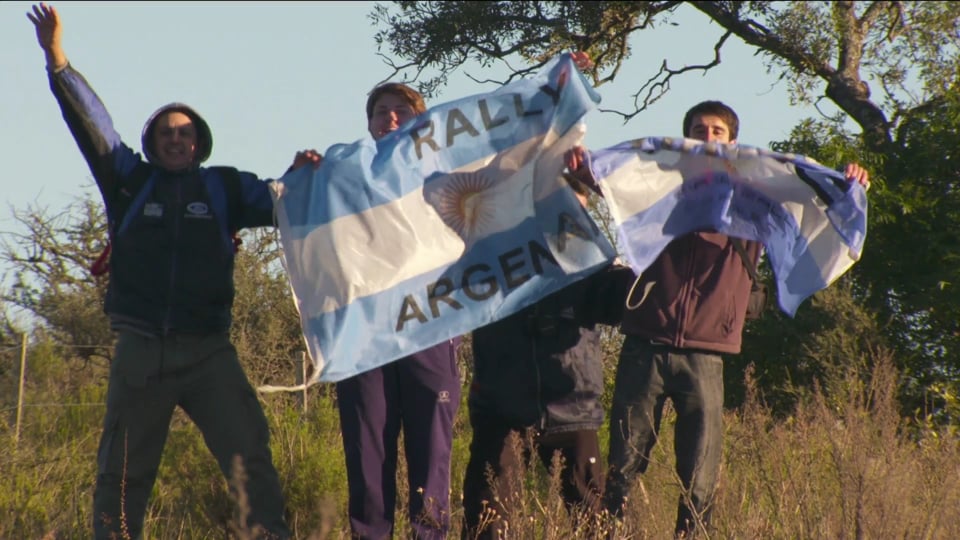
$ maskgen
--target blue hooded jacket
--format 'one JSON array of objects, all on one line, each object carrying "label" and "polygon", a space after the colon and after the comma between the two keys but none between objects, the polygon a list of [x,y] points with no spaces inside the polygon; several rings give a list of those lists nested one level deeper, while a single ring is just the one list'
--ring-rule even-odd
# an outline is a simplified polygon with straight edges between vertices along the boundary
[{"label": "blue hooded jacket", "polygon": [[[234,254],[232,233],[246,227],[273,225],[273,203],[268,183],[253,174],[219,167],[204,168],[199,165],[209,157],[213,146],[210,128],[200,115],[184,104],[173,103],[158,109],[147,121],[141,137],[145,159],[122,142],[102,101],[79,72],[69,66],[50,74],[50,85],[68,126],[90,168],[103,198],[111,234],[110,279],[104,307],[115,329],[126,328],[153,335],[226,332],[230,327],[234,293],[233,276]],[[192,118],[198,137],[194,166],[185,171],[169,171],[157,165],[152,145],[153,125],[165,112],[180,111]],[[230,180],[238,185],[229,188]]]}]

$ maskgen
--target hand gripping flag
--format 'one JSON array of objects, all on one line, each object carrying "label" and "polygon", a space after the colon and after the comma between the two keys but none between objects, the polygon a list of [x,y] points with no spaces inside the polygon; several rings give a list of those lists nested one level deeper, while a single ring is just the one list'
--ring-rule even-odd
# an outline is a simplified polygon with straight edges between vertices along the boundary
[{"label": "hand gripping flag", "polygon": [[804,299],[829,285],[851,267],[861,255],[866,234],[867,202],[864,187],[806,157],[780,153],[744,145],[707,143],[683,138],[646,138],[626,142],[591,153],[589,166],[603,193],[618,231],[618,240],[632,268],[639,274],[647,268],[672,239],[699,230],[714,230],[727,235],[763,243],[776,278],[780,308],[792,317]]},{"label": "hand gripping flag", "polygon": [[300,316],[305,341],[315,369],[306,383],[341,380],[419,351],[506,316],[608,264],[616,254],[561,177],[564,152],[582,140],[584,129],[580,119],[600,101],[567,54],[550,61],[535,77],[508,84],[491,93],[475,95],[432,108],[376,142],[370,138],[329,148],[319,170],[303,167],[274,182],[274,197],[285,266]]}]

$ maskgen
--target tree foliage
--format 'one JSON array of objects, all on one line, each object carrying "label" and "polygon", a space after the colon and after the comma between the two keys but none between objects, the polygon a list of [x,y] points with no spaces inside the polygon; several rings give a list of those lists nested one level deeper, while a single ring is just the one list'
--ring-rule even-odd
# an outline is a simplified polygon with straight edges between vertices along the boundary
[{"label": "tree foliage", "polygon": [[[940,102],[953,86],[960,57],[960,7],[950,2],[802,2],[735,1],[695,2],[596,2],[576,1],[496,2],[399,1],[377,5],[370,17],[381,28],[375,36],[380,47],[403,63],[392,63],[397,73],[411,74],[428,94],[447,81],[449,75],[472,60],[487,66],[499,60],[508,64],[516,77],[532,72],[558,53],[576,50],[588,52],[596,63],[588,74],[597,86],[613,81],[632,55],[631,34],[674,22],[672,16],[680,7],[688,4],[725,30],[704,57],[712,59],[702,64],[670,69],[667,57],[638,93],[637,110],[623,113],[629,120],[668,90],[671,78],[692,71],[704,72],[721,63],[723,47],[732,35],[758,50],[768,68],[786,78],[797,102],[812,103],[827,98],[862,128],[872,151],[886,151],[894,138],[893,130],[902,122]],[[439,74],[430,78],[422,77],[431,68]]]},{"label": "tree foliage", "polygon": [[234,275],[236,291],[234,302],[231,335],[251,382],[256,386],[263,384],[279,384],[294,385],[301,368],[301,353],[306,350],[299,318],[287,278],[281,264],[281,253],[275,230],[256,229],[244,233],[244,243],[237,255]]},{"label": "tree foliage", "polygon": [[[59,213],[53,214],[47,208],[34,206],[14,211],[14,218],[24,232],[6,234],[0,241],[0,256],[11,273],[12,285],[0,293],[4,302],[42,323],[55,341],[71,348],[77,356],[86,360],[95,359],[108,362],[112,354],[110,346],[112,339],[102,303],[107,281],[92,277],[88,269],[104,247],[107,236],[102,212],[93,200],[77,200]],[[63,356],[73,357],[72,353]]]},{"label": "tree foliage", "polygon": [[881,171],[886,178],[870,196],[871,204],[867,246],[862,259],[850,272],[851,292],[872,315],[887,344],[895,351],[898,363],[907,376],[908,394],[907,404],[911,409],[922,408],[928,387],[945,384],[956,391],[960,377],[960,280],[960,237],[956,226],[960,221],[960,165],[956,149],[960,147],[960,96],[952,93],[945,96],[940,104],[914,116],[898,128],[897,145],[884,155],[866,152],[857,140],[851,139],[834,124],[807,122],[797,127],[789,140],[774,145],[779,150],[791,149],[808,155],[819,154],[840,163],[865,156],[869,169]]},{"label": "tree foliage", "polygon": [[[722,29],[717,41],[702,43],[704,63],[672,69],[669,56],[635,93],[635,110],[615,112],[629,121],[690,72],[704,73],[721,63],[724,47],[733,39],[753,47],[767,69],[789,85],[789,105],[806,104],[823,111],[823,103],[832,103],[840,113],[797,125],[789,140],[775,144],[773,149],[807,154],[833,167],[856,160],[871,170],[869,230],[865,254],[837,289],[820,295],[789,324],[778,315],[752,325],[742,361],[761,361],[760,371],[784,384],[794,378],[807,382],[845,354],[838,338],[827,344],[821,337],[837,328],[847,329],[846,343],[857,343],[863,353],[881,345],[895,349],[897,361],[915,387],[912,399],[920,403],[924,388],[941,381],[956,386],[960,373],[960,245],[956,224],[960,223],[960,155],[960,4],[948,2],[843,1],[839,2],[706,1],[702,2],[396,2],[378,5],[370,16],[380,29],[376,37],[384,55],[396,58],[394,75],[404,74],[431,93],[468,62],[505,63],[515,78],[527,74],[561,51],[586,50],[596,62],[587,74],[597,86],[613,82],[620,71],[630,65],[632,34],[676,23],[678,10],[694,10]],[[823,364],[805,369],[809,360]],[[855,124],[859,134],[845,128]]]},{"label": "tree foliage", "polygon": [[420,90],[430,96],[446,82],[449,75],[468,62],[474,61],[487,66],[498,60],[509,61],[516,57],[524,64],[514,67],[512,79],[535,71],[560,52],[579,50],[589,52],[596,65],[590,72],[597,85],[612,81],[630,55],[629,38],[632,32],[653,26],[655,15],[672,11],[681,1],[653,2],[567,2],[559,1],[537,2],[490,2],[394,1],[397,11],[378,4],[370,18],[383,29],[375,37],[379,47],[388,46],[391,54],[407,62],[399,65],[393,64],[397,72],[412,70],[417,81],[427,68],[438,68],[439,75],[420,81]]}]

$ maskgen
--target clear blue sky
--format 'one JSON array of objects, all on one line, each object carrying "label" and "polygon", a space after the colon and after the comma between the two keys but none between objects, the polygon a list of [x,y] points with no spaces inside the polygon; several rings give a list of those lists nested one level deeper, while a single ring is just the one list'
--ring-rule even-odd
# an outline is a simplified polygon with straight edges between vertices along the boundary
[{"label": "clear blue sky", "polygon": [[[117,130],[128,144],[138,150],[142,123],[158,106],[173,101],[187,102],[205,116],[214,131],[214,148],[209,164],[231,165],[267,177],[280,176],[300,148],[324,150],[333,143],[354,141],[364,135],[366,92],[390,74],[372,41],[376,30],[369,18],[373,2],[73,2],[49,2],[60,11],[66,55],[87,78],[110,110]],[[58,212],[77,196],[97,194],[89,170],[63,122],[47,84],[43,56],[27,16],[31,2],[3,1],[0,5],[0,147],[3,183],[0,233],[15,230],[11,209],[37,204]],[[789,106],[785,83],[776,83],[750,49],[732,37],[725,49],[722,65],[703,76],[694,73],[676,80],[669,94],[625,126],[616,115],[593,112],[587,118],[587,146],[598,148],[641,136],[679,135],[682,115],[689,106],[704,99],[721,99],[735,108],[741,117],[740,143],[762,146],[785,138],[797,121],[816,112]],[[672,67],[709,61],[720,30],[692,8],[683,5],[671,24],[638,36],[632,43],[634,54],[615,82],[599,87],[603,108],[629,108],[632,94],[667,58]],[[493,89],[493,84],[482,86],[460,75],[430,105]],[[484,70],[475,64],[464,71],[480,79],[503,77],[503,68]]]}]

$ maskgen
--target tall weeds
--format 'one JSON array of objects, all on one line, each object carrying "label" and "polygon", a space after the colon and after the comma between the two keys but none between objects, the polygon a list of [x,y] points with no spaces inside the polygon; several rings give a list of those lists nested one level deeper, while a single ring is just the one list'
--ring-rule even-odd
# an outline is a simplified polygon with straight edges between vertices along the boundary
[{"label": "tall weeds", "polygon": [[[758,392],[750,370],[744,375],[748,395],[742,407],[727,412],[723,467],[711,525],[703,538],[781,539],[816,538],[845,539],[877,538],[960,539],[960,447],[955,430],[935,430],[900,413],[895,396],[900,378],[887,354],[876,351],[868,361],[851,362],[826,374],[786,417],[774,416]],[[19,445],[14,452],[13,428],[15,389],[4,386],[0,427],[0,452],[0,538],[81,539],[90,536],[95,459],[103,407],[93,403],[101,402],[106,379],[96,372],[62,386],[59,381],[76,376],[67,363],[44,365],[45,380],[31,379]],[[310,408],[305,413],[291,396],[271,395],[262,398],[271,428],[273,453],[287,500],[289,522],[297,539],[349,538],[346,510],[347,496],[342,444],[332,388],[323,386],[311,389]],[[524,469],[512,514],[510,538],[553,540],[608,538],[659,539],[671,537],[681,488],[674,470],[672,415],[667,413],[648,470],[632,490],[622,524],[604,515],[568,513],[561,502],[558,477],[547,472],[536,460]],[[242,524],[243,498],[237,490],[232,493],[196,428],[180,413],[176,414],[147,516],[146,539],[246,538]],[[465,403],[458,414],[452,468],[451,537],[459,537],[462,519],[461,490],[470,437]],[[410,521],[405,514],[406,487],[402,454],[396,536],[406,536]]]}]

